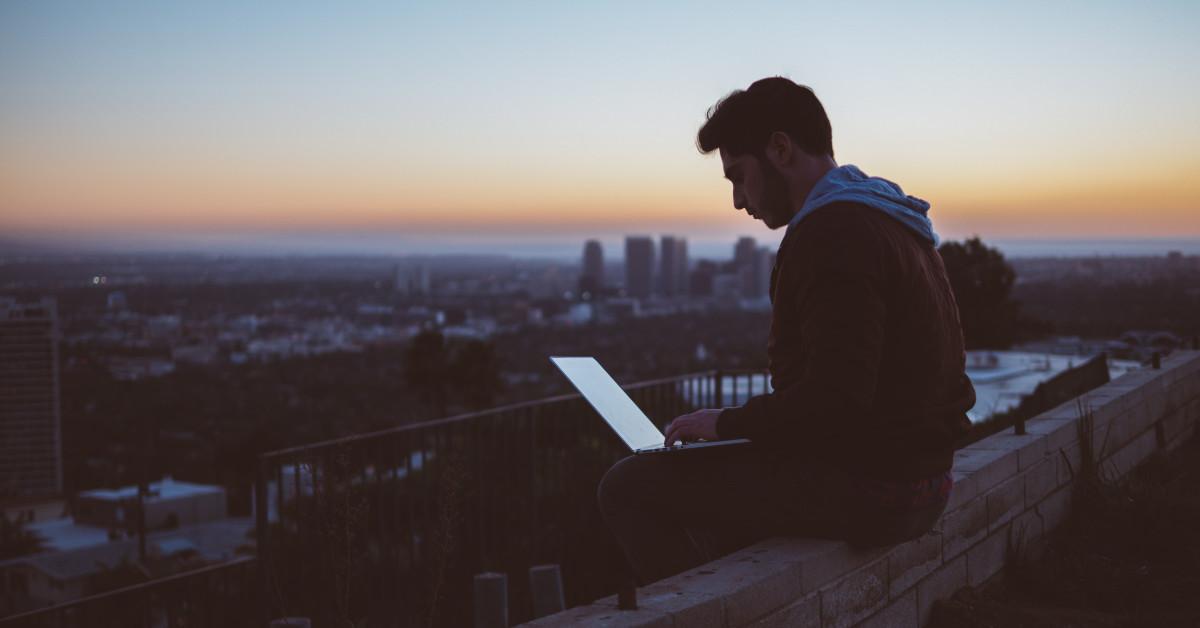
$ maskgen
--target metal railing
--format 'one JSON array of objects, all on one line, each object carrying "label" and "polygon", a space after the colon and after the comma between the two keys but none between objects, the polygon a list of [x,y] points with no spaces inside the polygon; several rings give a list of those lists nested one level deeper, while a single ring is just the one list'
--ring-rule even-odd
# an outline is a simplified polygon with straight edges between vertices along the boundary
[{"label": "metal railing", "polygon": [[[629,452],[579,395],[566,395],[267,453],[260,457],[256,504],[259,556],[273,616],[299,615],[312,617],[317,624],[366,621],[371,625],[467,625],[472,575],[487,571],[508,573],[512,621],[530,618],[527,568],[544,563],[561,564],[568,605],[615,592],[623,567],[596,508],[595,489],[605,470]],[[697,408],[742,404],[751,395],[767,391],[767,378],[760,372],[725,373],[712,371],[637,383],[624,388],[657,425]]]},{"label": "metal railing", "polygon": [[240,557],[230,561],[83,598],[66,603],[0,618],[2,628],[95,628],[99,627],[148,628],[166,627],[175,628],[260,627],[266,623],[261,598],[261,576],[254,557]]},{"label": "metal railing", "polygon": [[[623,569],[596,508],[595,489],[604,471],[628,451],[579,395],[565,395],[261,454],[254,496],[258,554],[0,619],[1,628],[170,627],[263,626],[269,617],[308,616],[318,625],[363,625],[420,626],[468,624],[471,576],[484,570],[508,572],[512,622],[530,618],[527,568],[542,563],[561,564],[570,605],[614,592]],[[712,371],[636,383],[623,388],[657,425],[696,408],[738,405],[768,389],[768,377],[759,371]]]}]

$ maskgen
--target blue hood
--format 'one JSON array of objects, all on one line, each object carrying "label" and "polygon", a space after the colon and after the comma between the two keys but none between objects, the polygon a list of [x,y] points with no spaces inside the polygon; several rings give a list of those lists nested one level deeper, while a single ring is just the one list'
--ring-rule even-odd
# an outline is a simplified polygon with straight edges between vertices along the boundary
[{"label": "blue hood", "polygon": [[854,202],[877,209],[889,215],[931,242],[936,247],[940,242],[927,215],[930,204],[922,199],[904,194],[903,190],[895,183],[879,177],[870,177],[853,165],[844,165],[830,170],[816,183],[799,212],[789,221],[788,232],[815,210],[836,202]]}]

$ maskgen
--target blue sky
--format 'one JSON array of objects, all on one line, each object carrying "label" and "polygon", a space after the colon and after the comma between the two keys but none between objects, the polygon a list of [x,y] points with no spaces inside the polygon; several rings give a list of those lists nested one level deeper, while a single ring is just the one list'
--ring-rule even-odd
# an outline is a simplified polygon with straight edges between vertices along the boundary
[{"label": "blue sky", "polygon": [[180,236],[372,233],[561,238],[643,232],[715,238],[736,229],[767,239],[775,235],[733,210],[715,159],[698,156],[691,144],[707,107],[725,93],[767,75],[781,74],[813,87],[831,116],[838,160],[899,182],[907,192],[932,201],[934,222],[948,237],[1125,237],[1200,236],[1200,185],[1189,180],[1200,163],[1200,3],[794,3],[338,3],[78,3],[9,1],[0,6],[0,228],[9,233],[93,235],[170,233]]}]

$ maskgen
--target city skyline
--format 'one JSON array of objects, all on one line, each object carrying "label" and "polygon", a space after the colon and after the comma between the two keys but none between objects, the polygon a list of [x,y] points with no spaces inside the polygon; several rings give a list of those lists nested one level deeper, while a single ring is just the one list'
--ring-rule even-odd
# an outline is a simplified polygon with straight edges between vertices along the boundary
[{"label": "city skyline", "polygon": [[286,237],[326,242],[381,234],[421,239],[618,237],[623,233],[676,233],[694,242],[735,231],[767,241],[778,236],[733,209],[717,158],[697,155],[692,142],[707,108],[728,92],[775,73],[812,86],[831,116],[837,160],[899,183],[907,193],[929,200],[935,228],[945,238],[1200,238],[1200,186],[1190,174],[1200,166],[1200,85],[1177,77],[1200,58],[1199,9],[1195,4],[1161,2],[1134,6],[1044,7],[1027,3],[996,7],[728,6],[699,12],[679,4],[638,9],[636,21],[624,11],[594,7],[364,7],[353,13],[303,4],[283,10],[223,4],[198,10],[163,5],[116,10],[86,5],[7,4],[0,11],[0,233],[29,238],[70,237],[85,241],[172,238],[185,242],[263,242]]}]

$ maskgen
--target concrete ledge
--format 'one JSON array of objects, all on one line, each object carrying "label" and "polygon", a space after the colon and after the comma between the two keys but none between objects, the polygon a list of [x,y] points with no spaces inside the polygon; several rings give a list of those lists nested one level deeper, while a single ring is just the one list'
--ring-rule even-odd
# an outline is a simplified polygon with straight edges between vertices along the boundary
[{"label": "concrete ledge", "polygon": [[1065,403],[1027,422],[1028,435],[996,434],[956,453],[953,472],[955,484],[947,510],[933,531],[916,540],[880,550],[857,551],[840,542],[784,538],[769,539],[698,568],[638,590],[638,611],[617,611],[615,596],[532,622],[530,626],[732,626],[780,627],[921,626],[927,621],[935,601],[968,584],[980,584],[999,574],[1014,547],[1034,548],[1069,515],[1073,482],[1081,461],[1079,407],[1092,411],[1094,444],[1104,443],[1103,469],[1112,477],[1123,476],[1159,449],[1175,447],[1194,434],[1200,419],[1200,351],[1179,351],[1166,358],[1161,369],[1135,370],[1081,397]]}]

